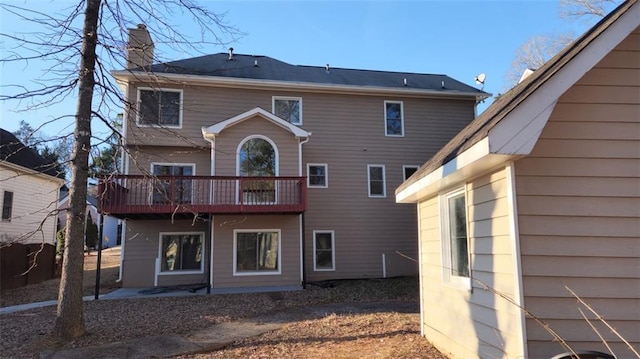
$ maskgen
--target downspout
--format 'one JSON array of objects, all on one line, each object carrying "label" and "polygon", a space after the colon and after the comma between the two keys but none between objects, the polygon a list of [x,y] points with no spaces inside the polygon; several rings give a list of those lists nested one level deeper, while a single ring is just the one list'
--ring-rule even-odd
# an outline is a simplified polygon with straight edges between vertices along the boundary
[{"label": "downspout", "polygon": [[[306,237],[306,232],[305,219],[304,212],[299,215],[300,235],[300,264],[301,282],[303,289],[306,289],[306,268],[305,257],[306,253],[305,249]],[[302,164],[302,145],[309,141],[309,137],[307,137],[303,140],[299,138],[299,177],[303,177]]]},{"label": "downspout", "polygon": [[[210,294],[213,286],[213,266],[214,244],[214,226],[213,228],[214,215],[211,213],[209,213],[208,218],[208,229],[207,229],[210,246],[209,257],[209,261],[207,271],[208,282],[207,287],[207,294]],[[210,161],[210,175],[212,178],[215,174],[215,134],[211,134],[206,132],[206,127],[203,127],[202,130],[203,138],[211,144]],[[211,183],[210,192],[210,198],[209,200],[212,204],[213,198],[213,183]]]},{"label": "downspout", "polygon": [[[130,110],[126,109],[124,114],[122,123],[121,154],[121,159],[119,171],[125,175],[129,175],[129,157],[126,150],[127,142],[126,142],[128,131],[128,122]],[[121,283],[123,279],[123,268],[125,252],[127,221],[126,219],[122,219],[122,225],[120,229],[121,248],[119,272],[119,276],[115,283]],[[128,81],[125,85],[125,98],[129,99],[129,84]]]}]

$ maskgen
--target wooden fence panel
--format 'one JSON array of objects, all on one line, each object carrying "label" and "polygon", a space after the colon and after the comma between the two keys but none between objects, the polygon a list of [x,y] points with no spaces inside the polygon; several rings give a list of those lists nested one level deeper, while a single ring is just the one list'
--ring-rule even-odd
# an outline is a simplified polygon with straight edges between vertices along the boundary
[{"label": "wooden fence panel", "polygon": [[[55,246],[48,244],[42,246],[39,244],[31,244],[27,245],[16,243],[0,247],[0,290],[19,288],[28,284],[35,284],[55,277]],[[29,270],[35,258],[36,264]],[[35,253],[42,249],[37,255]]]}]

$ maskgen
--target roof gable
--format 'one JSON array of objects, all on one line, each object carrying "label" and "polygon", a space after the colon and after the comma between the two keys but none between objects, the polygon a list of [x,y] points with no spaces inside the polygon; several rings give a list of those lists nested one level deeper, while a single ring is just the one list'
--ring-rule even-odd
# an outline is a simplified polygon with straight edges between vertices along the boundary
[{"label": "roof gable", "polygon": [[288,131],[298,138],[305,138],[310,137],[311,133],[302,129],[259,107],[255,108],[208,127],[202,127],[202,133],[205,138],[213,138],[225,129],[233,126],[244,121],[254,117],[259,116],[272,123]]},{"label": "roof gable", "polygon": [[[422,184],[413,188],[422,187],[428,182],[438,181],[461,168],[459,158],[474,152],[475,160],[467,158],[465,162],[469,164],[493,154],[495,158],[485,162],[494,166],[498,155],[502,161],[514,156],[525,155],[531,151],[554,108],[559,97],[573,85],[640,25],[640,6],[636,0],[631,0],[622,4],[579,38],[569,45],[522,82],[499,98],[428,161],[408,180],[396,189],[397,198],[409,198],[409,191],[404,191],[420,180]],[[410,197],[415,199],[416,193],[412,193]],[[422,181],[428,177],[433,179],[428,181]],[[430,190],[436,190],[438,186],[433,186]],[[441,170],[448,167],[447,171]]]},{"label": "roof gable", "polygon": [[34,150],[31,148],[26,146],[11,133],[3,129],[0,129],[0,161],[5,161],[25,168],[34,171],[54,177],[57,177],[56,166],[53,164],[48,162]]}]

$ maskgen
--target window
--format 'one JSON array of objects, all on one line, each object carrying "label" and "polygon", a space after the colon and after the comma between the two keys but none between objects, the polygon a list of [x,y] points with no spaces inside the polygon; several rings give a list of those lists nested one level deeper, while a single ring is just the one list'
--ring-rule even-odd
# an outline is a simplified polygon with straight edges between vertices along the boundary
[{"label": "window", "polygon": [[302,99],[298,97],[273,97],[273,113],[277,116],[295,125],[302,125]]},{"label": "window", "polygon": [[164,272],[203,272],[203,233],[160,233],[160,251],[161,263],[160,267],[161,273]]},{"label": "window", "polygon": [[138,89],[138,99],[139,103],[137,124],[140,126],[154,126],[181,127],[181,113],[182,91],[178,90],[168,90]]},{"label": "window", "polygon": [[385,165],[368,165],[368,179],[369,197],[386,197],[385,172]]},{"label": "window", "polygon": [[[154,178],[153,193],[153,204],[159,204],[184,203],[188,204],[192,202],[193,191],[192,190],[192,180],[183,178],[183,176],[193,176],[195,173],[195,165],[191,164],[152,164],[152,174],[158,177]],[[180,177],[173,178],[175,175]]]},{"label": "window", "polygon": [[6,221],[10,221],[12,216],[13,194],[13,192],[9,191],[4,191],[3,198],[2,216],[1,219]]},{"label": "window", "polygon": [[328,188],[328,179],[327,164],[307,164],[308,187],[315,188]]},{"label": "window", "polygon": [[[277,176],[277,152],[275,147],[271,142],[264,138],[256,137],[251,137],[242,143],[238,151],[238,175],[245,177],[272,177]],[[249,204],[256,204],[275,203],[276,199],[276,185],[274,179],[243,179],[241,192],[242,198],[242,203]]]},{"label": "window", "polygon": [[280,230],[234,230],[234,275],[276,274],[280,274],[280,248],[279,244]]},{"label": "window", "polygon": [[470,288],[470,265],[468,245],[466,201],[464,188],[462,188],[444,195],[441,198],[442,221],[444,277],[447,282]]},{"label": "window", "polygon": [[314,241],[314,271],[331,271],[335,270],[334,237],[334,231],[313,231]]},{"label": "window", "polygon": [[385,120],[386,136],[395,136],[400,137],[404,136],[403,115],[403,103],[398,101],[384,101],[385,111]]},{"label": "window", "polygon": [[419,166],[418,166],[407,165],[403,166],[403,181],[405,181],[419,169]]}]

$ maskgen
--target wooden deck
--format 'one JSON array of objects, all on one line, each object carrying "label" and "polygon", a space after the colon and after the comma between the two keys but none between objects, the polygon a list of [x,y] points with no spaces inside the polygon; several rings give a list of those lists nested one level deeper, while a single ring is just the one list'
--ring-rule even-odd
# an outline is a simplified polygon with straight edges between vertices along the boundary
[{"label": "wooden deck", "polygon": [[161,218],[178,215],[229,214],[246,214],[301,213],[306,210],[306,177],[241,177],[219,176],[154,176],[132,175],[116,175],[100,181],[98,206],[101,213],[121,218]]}]

